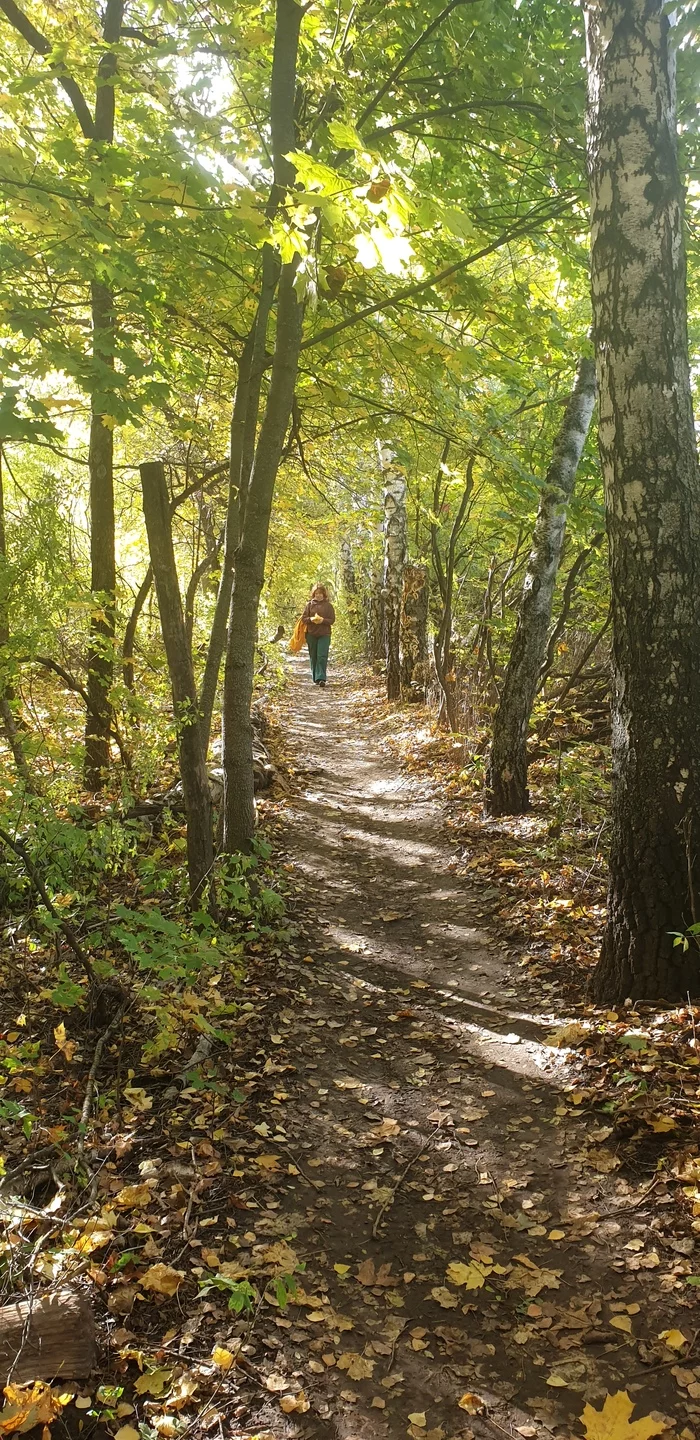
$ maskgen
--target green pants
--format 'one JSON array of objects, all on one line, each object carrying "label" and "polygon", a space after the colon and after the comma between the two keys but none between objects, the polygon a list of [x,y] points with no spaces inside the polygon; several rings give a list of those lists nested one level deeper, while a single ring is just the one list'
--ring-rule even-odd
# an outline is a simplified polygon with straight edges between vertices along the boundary
[{"label": "green pants", "polygon": [[326,684],[327,666],[330,644],[330,636],[318,636],[307,633],[307,639],[312,677],[315,684]]}]

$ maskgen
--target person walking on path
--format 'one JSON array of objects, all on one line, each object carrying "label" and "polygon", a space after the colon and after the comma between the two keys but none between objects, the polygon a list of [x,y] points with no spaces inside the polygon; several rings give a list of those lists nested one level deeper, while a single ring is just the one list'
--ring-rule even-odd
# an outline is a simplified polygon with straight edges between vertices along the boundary
[{"label": "person walking on path", "polygon": [[328,597],[327,587],[321,585],[315,585],[311,593],[311,597],[304,610],[301,619],[306,628],[306,635],[313,681],[322,687],[326,685],[328,659],[332,627],[335,622],[335,610]]}]

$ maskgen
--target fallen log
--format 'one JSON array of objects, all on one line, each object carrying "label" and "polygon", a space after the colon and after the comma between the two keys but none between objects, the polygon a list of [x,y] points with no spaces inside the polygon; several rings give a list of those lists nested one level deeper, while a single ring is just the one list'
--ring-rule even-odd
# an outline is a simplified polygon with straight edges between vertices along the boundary
[{"label": "fallen log", "polygon": [[74,1291],[64,1289],[54,1293],[14,1302],[0,1308],[0,1386],[7,1384],[9,1379],[19,1384],[36,1380],[81,1379],[89,1375],[98,1360],[95,1323],[92,1311],[84,1297]]}]

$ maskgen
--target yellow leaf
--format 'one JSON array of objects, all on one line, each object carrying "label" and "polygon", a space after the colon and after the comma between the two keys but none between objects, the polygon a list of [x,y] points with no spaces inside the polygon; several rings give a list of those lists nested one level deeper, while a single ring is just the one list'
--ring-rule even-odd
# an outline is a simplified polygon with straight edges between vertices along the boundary
[{"label": "yellow leaf", "polygon": [[485,1409],[485,1403],[481,1397],[472,1392],[465,1392],[457,1402],[458,1407],[470,1414],[477,1414]]},{"label": "yellow leaf", "polygon": [[560,1388],[566,1388],[567,1382],[563,1377],[555,1373],[552,1373],[547,1377],[546,1382],[549,1386]]},{"label": "yellow leaf", "polygon": [[141,1278],[140,1283],[143,1288],[165,1296],[170,1296],[174,1295],[185,1278],[184,1272],[178,1271],[163,1263],[157,1263],[149,1268]]},{"label": "yellow leaf", "polygon": [[408,1415],[409,1422],[418,1427],[423,1428],[427,1426],[427,1418],[425,1412],[415,1412]]},{"label": "yellow leaf", "polygon": [[136,1428],[130,1425],[126,1425],[121,1427],[116,1433],[114,1440],[140,1440],[139,1432]]},{"label": "yellow leaf", "polygon": [[152,1190],[150,1185],[145,1184],[127,1186],[121,1189],[114,1198],[113,1203],[122,1208],[136,1208],[148,1205],[152,1199]]},{"label": "yellow leaf", "polygon": [[651,1436],[659,1434],[666,1428],[664,1422],[654,1420],[649,1416],[630,1422],[630,1417],[635,1405],[625,1390],[612,1395],[607,1394],[601,1412],[587,1404],[580,1419],[586,1433],[587,1440],[650,1440]]},{"label": "yellow leaf", "polygon": [[339,1357],[337,1364],[339,1369],[346,1371],[350,1379],[357,1380],[371,1378],[375,1367],[375,1362],[362,1356],[356,1352],[347,1352]]},{"label": "yellow leaf", "polygon": [[448,1288],[444,1287],[435,1287],[431,1290],[430,1295],[441,1307],[446,1309],[455,1308],[459,1305],[459,1298],[452,1292]]},{"label": "yellow leaf", "polygon": [[386,923],[391,923],[399,920],[403,918],[403,912],[389,911],[379,913],[381,920]]},{"label": "yellow leaf", "polygon": [[655,1116],[650,1119],[648,1123],[653,1131],[657,1133],[666,1133],[676,1129],[676,1121],[670,1116]]},{"label": "yellow leaf", "polygon": [[224,1371],[228,1371],[234,1363],[234,1355],[228,1350],[217,1345],[212,1351],[212,1359],[217,1366]]},{"label": "yellow leaf", "polygon": [[281,1397],[280,1402],[280,1407],[285,1414],[296,1413],[304,1413],[308,1411],[311,1406],[302,1389],[297,1395],[288,1394]]},{"label": "yellow leaf", "polygon": [[687,1339],[679,1329],[671,1329],[660,1332],[658,1338],[663,1340],[667,1346],[673,1349],[680,1349],[687,1343]]},{"label": "yellow leaf", "polygon": [[63,1021],[58,1026],[54,1028],[54,1037],[57,1048],[62,1052],[69,1063],[71,1062],[77,1048],[77,1042],[72,1040],[67,1040],[65,1025]]},{"label": "yellow leaf", "polygon": [[125,1086],[123,1093],[124,1097],[133,1110],[144,1112],[150,1110],[153,1104],[153,1098],[148,1095],[143,1087]]},{"label": "yellow leaf", "polygon": [[610,1321],[610,1325],[615,1328],[630,1334],[632,1333],[632,1323],[630,1317],[625,1314],[620,1314],[612,1317]]},{"label": "yellow leaf", "polygon": [[169,1384],[172,1377],[172,1371],[165,1369],[157,1369],[141,1375],[134,1384],[135,1391],[140,1394],[149,1394],[155,1397],[161,1396],[165,1388]]},{"label": "yellow leaf", "polygon": [[261,1169],[266,1172],[272,1173],[280,1170],[279,1160],[277,1156],[273,1154],[264,1154],[256,1157],[255,1164]]},{"label": "yellow leaf", "polygon": [[348,1265],[336,1263],[333,1268],[338,1275],[342,1277],[346,1275],[350,1272],[351,1267]]},{"label": "yellow leaf", "polygon": [[463,1286],[468,1290],[475,1290],[483,1287],[486,1279],[492,1270],[491,1266],[476,1263],[466,1264],[459,1262],[452,1262],[447,1269],[446,1275],[448,1280],[459,1286]]},{"label": "yellow leaf", "polygon": [[42,1381],[36,1381],[30,1385],[22,1385],[9,1383],[3,1391],[7,1402],[0,1414],[0,1435],[4,1436],[16,1433],[25,1433],[39,1424],[47,1426],[60,1414],[62,1408],[58,1397],[52,1390],[51,1386]]}]

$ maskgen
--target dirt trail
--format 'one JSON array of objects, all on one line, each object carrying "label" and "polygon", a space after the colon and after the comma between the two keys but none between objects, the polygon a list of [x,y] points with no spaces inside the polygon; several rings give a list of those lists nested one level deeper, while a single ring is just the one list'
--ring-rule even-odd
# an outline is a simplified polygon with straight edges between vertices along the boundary
[{"label": "dirt trail", "polygon": [[[571,1082],[562,1054],[543,1043],[553,1025],[495,940],[479,929],[480,896],[453,874],[438,801],[400,773],[384,747],[382,725],[361,726],[352,710],[352,677],[335,674],[327,691],[314,690],[301,662],[294,665],[288,721],[299,763],[306,767],[306,790],[290,803],[286,848],[302,881],[313,963],[293,963],[282,974],[288,991],[274,1020],[270,1049],[277,1067],[258,1093],[258,1119],[278,1127],[268,1146],[299,1171],[256,1195],[255,1237],[286,1238],[305,1265],[302,1302],[252,1332],[252,1362],[302,1388],[311,1408],[282,1416],[275,1395],[263,1403],[251,1393],[244,1434],[358,1440],[428,1435],[432,1440],[461,1436],[582,1434],[576,1422],[587,1400],[600,1408],[606,1394],[626,1389],[641,1415],[661,1410],[680,1432],[700,1411],[672,1375],[674,1353],[655,1338],[676,1326],[690,1339],[695,1331],[687,1290],[645,1190],[649,1183],[596,1172],[581,1156],[605,1142],[600,1115],[578,1113],[563,1097]],[[457,1404],[466,1391],[475,1393],[488,1408],[473,1415]]]}]

